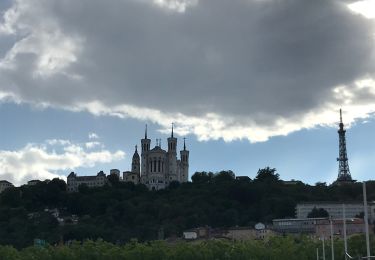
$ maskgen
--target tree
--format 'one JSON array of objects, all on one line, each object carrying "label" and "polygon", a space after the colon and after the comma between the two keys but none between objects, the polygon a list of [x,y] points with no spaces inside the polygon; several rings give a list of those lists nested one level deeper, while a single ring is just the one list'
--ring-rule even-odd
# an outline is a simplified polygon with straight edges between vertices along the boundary
[{"label": "tree", "polygon": [[220,182],[231,181],[235,179],[235,174],[233,172],[229,170],[230,171],[221,171],[218,173],[214,175],[214,178],[215,182]]},{"label": "tree", "polygon": [[312,211],[308,213],[307,217],[310,218],[320,218],[329,217],[329,215],[328,213],[325,209],[321,208],[318,209],[315,207],[311,210]]},{"label": "tree", "polygon": [[119,182],[119,176],[116,174],[111,174],[107,176],[107,179],[109,182],[110,183],[113,185],[117,185]]},{"label": "tree", "polygon": [[269,182],[278,182],[279,180],[279,174],[277,173],[275,168],[265,167],[267,168],[259,169],[257,175],[255,179],[256,181]]},{"label": "tree", "polygon": [[210,182],[213,178],[214,174],[212,172],[208,172],[202,171],[204,172],[195,172],[191,178],[193,183],[206,183]]}]

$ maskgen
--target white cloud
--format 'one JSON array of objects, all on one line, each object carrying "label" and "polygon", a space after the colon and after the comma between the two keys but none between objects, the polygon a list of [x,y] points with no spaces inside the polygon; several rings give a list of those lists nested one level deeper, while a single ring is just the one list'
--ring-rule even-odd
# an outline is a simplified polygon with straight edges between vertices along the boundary
[{"label": "white cloud", "polygon": [[[32,3],[29,1],[16,0],[11,8],[4,13],[4,21],[0,26],[0,34],[9,35],[16,35],[21,37],[7,53],[5,57],[0,62],[0,68],[7,69],[16,69],[15,65],[15,61],[19,55],[31,54],[37,57],[34,65],[33,77],[45,77],[50,76],[56,73],[65,73],[64,69],[73,63],[77,61],[77,55],[83,43],[80,37],[71,35],[69,36],[63,33],[57,22],[54,18],[49,15],[45,9],[48,5],[48,1],[43,0]],[[77,75],[70,75],[74,78],[80,77]],[[42,20],[37,16],[43,16]]]},{"label": "white cloud", "polygon": [[178,12],[183,13],[185,12],[187,7],[192,6],[197,4],[198,0],[154,0],[154,3],[159,6],[163,8],[164,8]]},{"label": "white cloud", "polygon": [[[67,140],[48,140],[44,143],[40,144],[29,144],[17,151],[10,151],[0,150],[0,179],[5,179],[16,185],[21,185],[32,179],[51,179],[56,177],[66,179],[65,174],[71,171],[79,167],[90,168],[98,164],[109,163],[123,159],[126,154],[122,151],[111,152],[107,150],[94,150],[87,151],[84,145],[79,144],[75,144]],[[67,172],[61,175],[62,171]]]},{"label": "white cloud", "polygon": [[[330,126],[337,122],[337,111],[341,106],[344,110],[346,123],[370,116],[375,110],[374,94],[375,62],[374,33],[373,22],[353,13],[340,1],[283,0],[255,1],[233,0],[150,0],[136,1],[132,0],[116,1],[83,0],[78,3],[72,0],[61,1],[53,0],[15,0],[12,7],[5,13],[0,28],[3,37],[12,37],[14,44],[0,48],[4,56],[0,61],[0,101],[15,102],[24,102],[41,107],[52,107],[75,111],[87,111],[96,115],[138,119],[144,121],[151,121],[161,126],[161,131],[169,130],[171,122],[176,122],[176,132],[182,135],[195,134],[199,140],[222,139],[228,141],[245,138],[252,142],[265,141],[271,137],[318,126]],[[89,148],[97,145],[93,142],[84,146]]]},{"label": "white cloud", "polygon": [[99,136],[95,133],[91,132],[93,133],[89,133],[88,137],[90,138],[88,139],[99,139]]},{"label": "white cloud", "polygon": [[369,19],[374,19],[375,17],[375,1],[373,0],[363,0],[365,1],[360,1],[353,3],[349,4],[348,6],[351,10],[364,16]]},{"label": "white cloud", "polygon": [[99,142],[86,142],[85,144],[86,148],[91,149],[95,147],[99,146],[102,144]]}]

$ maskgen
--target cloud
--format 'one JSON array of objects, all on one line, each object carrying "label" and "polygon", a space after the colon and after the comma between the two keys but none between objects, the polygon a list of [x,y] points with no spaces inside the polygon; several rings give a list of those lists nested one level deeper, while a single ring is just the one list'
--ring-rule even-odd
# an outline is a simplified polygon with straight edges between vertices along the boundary
[{"label": "cloud", "polygon": [[372,0],[366,0],[364,1],[359,1],[348,5],[348,6],[351,10],[355,12],[363,15],[367,18],[370,19],[374,19],[375,17],[375,2]]},{"label": "cloud", "polygon": [[99,136],[95,133],[89,133],[88,137],[90,138],[88,139],[99,139]]},{"label": "cloud", "polygon": [[[75,1],[39,0],[34,1],[16,0],[4,14],[0,28],[1,38],[7,39],[7,43],[0,43],[0,53],[4,53],[0,63],[0,100],[25,102],[43,107],[51,106],[72,111],[87,111],[96,115],[106,115],[150,121],[160,125],[162,131],[169,127],[171,122],[177,122],[176,132],[182,135],[195,134],[199,140],[220,139],[226,140],[247,139],[253,142],[266,140],[271,137],[321,125],[331,125],[336,122],[338,108],[343,106],[346,122],[370,116],[375,111],[374,86],[375,73],[374,21],[355,14],[347,5],[353,1],[270,0],[266,1],[244,0],[141,0],[106,1],[92,0]],[[364,80],[368,81],[365,89],[357,85]]]},{"label": "cloud", "polygon": [[[87,147],[87,144],[75,144],[68,140],[63,140],[55,139],[53,140],[48,140],[41,144],[29,144],[17,151],[10,151],[0,150],[0,179],[5,179],[16,185],[21,185],[32,179],[40,179],[40,180],[56,178],[66,178],[66,173],[80,167],[91,168],[98,164],[109,163],[123,159],[126,154],[122,151],[111,152],[102,148],[93,150],[95,146]],[[65,172],[65,175],[60,173]],[[91,150],[86,150],[86,148]]]}]

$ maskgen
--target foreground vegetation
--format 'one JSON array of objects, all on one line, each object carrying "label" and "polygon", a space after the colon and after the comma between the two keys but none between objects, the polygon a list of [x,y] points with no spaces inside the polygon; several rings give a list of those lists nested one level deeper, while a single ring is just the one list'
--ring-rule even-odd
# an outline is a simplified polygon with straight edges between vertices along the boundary
[{"label": "foreground vegetation", "polygon": [[[192,259],[196,260],[203,259],[207,260],[214,259],[234,259],[238,260],[245,259],[262,260],[266,259],[273,260],[293,260],[316,259],[316,248],[319,248],[320,256],[322,256],[322,245],[320,241],[311,240],[305,237],[277,237],[266,242],[260,241],[255,241],[237,242],[216,240],[197,242],[182,242],[175,244],[170,244],[160,241],[156,241],[148,243],[139,243],[132,241],[123,246],[116,245],[99,240],[95,242],[91,241],[86,241],[82,243],[74,242],[69,246],[43,247],[29,247],[21,250],[17,250],[12,247],[6,246],[0,246],[0,259],[15,260],[28,260],[32,259],[45,260],[61,260],[65,259],[74,260],[81,260],[88,259],[92,260],[101,259],[142,259],[146,260],[150,259],[177,259],[181,260],[188,259]],[[349,239],[349,251],[351,255],[356,257],[365,255],[365,242],[363,236],[356,236]],[[336,259],[344,259],[342,241],[335,240],[335,255]],[[330,258],[330,248],[327,242],[326,249],[326,259]],[[372,249],[374,253],[375,248]]]},{"label": "foreground vegetation", "polygon": [[[294,217],[296,203],[303,201],[319,201],[362,200],[362,188],[360,183],[337,187],[319,183],[314,186],[307,185],[300,182],[293,185],[288,185],[281,181],[275,169],[266,168],[260,170],[254,180],[244,178],[237,181],[230,170],[217,173],[197,172],[192,177],[192,182],[183,184],[172,183],[168,189],[154,192],[150,191],[143,185],[134,185],[130,183],[121,183],[114,179],[110,179],[112,185],[93,189],[81,186],[78,193],[67,193],[65,182],[57,179],[47,182],[42,182],[34,186],[24,186],[6,190],[0,196],[0,245],[12,245],[19,249],[32,245],[35,238],[42,239],[53,245],[72,240],[82,241],[88,239],[96,240],[101,238],[105,241],[123,245],[135,237],[142,242],[182,235],[183,230],[206,225],[213,227],[252,226],[258,222],[271,223],[274,218]],[[51,213],[44,210],[58,208],[62,218],[76,214],[78,223],[66,220],[62,226]],[[369,182],[368,187],[368,201],[375,200],[375,182]]]}]

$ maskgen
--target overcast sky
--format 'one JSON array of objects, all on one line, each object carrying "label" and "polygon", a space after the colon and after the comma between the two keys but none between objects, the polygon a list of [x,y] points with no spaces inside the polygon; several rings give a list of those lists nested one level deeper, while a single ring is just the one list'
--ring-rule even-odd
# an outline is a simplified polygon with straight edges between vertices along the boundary
[{"label": "overcast sky", "polygon": [[267,166],[276,167],[283,179],[300,179],[309,183],[334,181],[337,174],[338,137],[336,132],[339,107],[343,108],[345,122],[348,128],[348,152],[353,178],[359,180],[373,178],[371,162],[375,155],[374,129],[375,93],[375,1],[325,0],[174,0],[2,0],[0,4],[0,179],[7,179],[17,184],[25,183],[28,179],[63,177],[73,170],[81,174],[92,174],[102,169],[107,172],[112,168],[128,170],[134,147],[142,136],[145,123],[149,124],[151,137],[167,139],[172,121],[176,124],[176,134],[181,138],[186,136],[191,154],[190,174],[198,170],[214,171],[231,168],[239,175],[255,176],[257,169]]}]

